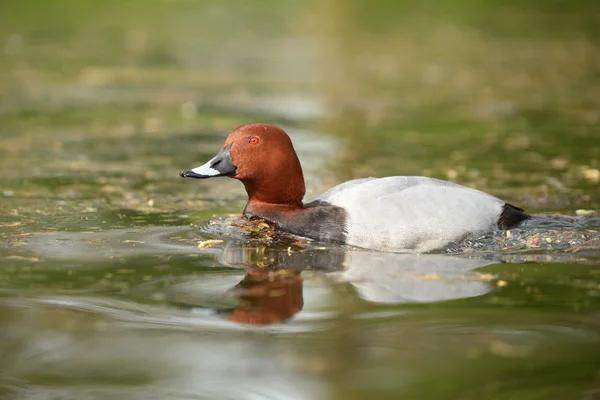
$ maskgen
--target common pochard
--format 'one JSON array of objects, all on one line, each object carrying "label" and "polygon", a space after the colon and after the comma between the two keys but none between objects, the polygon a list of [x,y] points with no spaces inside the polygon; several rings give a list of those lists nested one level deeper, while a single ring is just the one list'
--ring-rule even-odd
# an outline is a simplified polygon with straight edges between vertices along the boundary
[{"label": "common pochard", "polygon": [[234,128],[215,157],[202,166],[181,172],[180,176],[200,179],[225,176],[241,180],[249,197],[243,213],[246,217],[264,219],[283,231],[320,241],[344,244],[375,250],[404,252],[425,252],[441,248],[452,242],[460,241],[468,235],[482,233],[497,229],[508,229],[531,217],[522,210],[486,193],[450,182],[428,177],[404,176],[356,179],[342,183],[328,190],[309,203],[304,204],[305,185],[302,168],[289,136],[280,127],[264,124],[247,124]]}]

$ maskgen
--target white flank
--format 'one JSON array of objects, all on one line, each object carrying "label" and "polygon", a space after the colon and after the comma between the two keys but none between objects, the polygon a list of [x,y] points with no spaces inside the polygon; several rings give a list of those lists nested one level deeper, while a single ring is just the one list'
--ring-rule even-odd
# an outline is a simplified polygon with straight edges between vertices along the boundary
[{"label": "white flank", "polygon": [[504,202],[486,193],[445,181],[424,177],[395,177],[359,179],[343,183],[330,189],[317,198],[345,209],[348,214],[347,227],[347,244],[365,248],[389,251],[416,252],[426,252],[460,240],[470,234],[476,234],[490,231],[496,228]]}]

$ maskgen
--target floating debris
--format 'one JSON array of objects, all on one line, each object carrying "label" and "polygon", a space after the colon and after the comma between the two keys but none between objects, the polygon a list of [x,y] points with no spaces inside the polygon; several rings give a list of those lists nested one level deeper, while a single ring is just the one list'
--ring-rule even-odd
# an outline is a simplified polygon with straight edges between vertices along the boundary
[{"label": "floating debris", "polygon": [[584,178],[594,183],[596,183],[600,182],[600,170],[598,169],[583,165],[583,166],[580,167],[580,172]]},{"label": "floating debris", "polygon": [[0,223],[0,227],[13,227],[20,226],[21,224],[21,222],[2,222],[4,223]]},{"label": "floating debris", "polygon": [[13,236],[20,237],[25,237],[30,236],[33,234],[29,232],[27,232],[25,233],[16,234]]},{"label": "floating debris", "polygon": [[41,260],[37,257],[27,257],[15,255],[11,255],[9,256],[3,257],[3,259],[18,260],[23,261],[34,262],[38,262]]},{"label": "floating debris", "polygon": [[575,212],[577,216],[584,217],[594,216],[598,213],[594,210],[579,209],[575,211]]},{"label": "floating debris", "polygon": [[219,239],[214,239],[210,240],[207,240],[199,242],[200,243],[196,246],[201,250],[204,250],[208,248],[219,244],[224,243],[224,241]]},{"label": "floating debris", "polygon": [[134,269],[130,269],[124,268],[122,269],[118,269],[116,272],[119,274],[132,274],[136,273],[136,270]]}]

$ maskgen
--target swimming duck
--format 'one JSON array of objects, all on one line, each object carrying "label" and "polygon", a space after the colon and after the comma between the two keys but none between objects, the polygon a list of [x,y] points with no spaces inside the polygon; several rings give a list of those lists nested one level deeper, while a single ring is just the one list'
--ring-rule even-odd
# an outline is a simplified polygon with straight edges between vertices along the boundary
[{"label": "swimming duck", "polygon": [[342,183],[328,190],[309,203],[303,203],[305,186],[302,168],[289,136],[279,127],[266,124],[247,124],[234,128],[214,158],[199,167],[181,172],[179,176],[202,179],[225,176],[240,180],[246,189],[248,200],[243,213],[247,218],[262,218],[281,230],[312,239],[383,251],[408,252],[425,252],[442,248],[450,243],[459,241],[468,235],[484,233],[496,229],[508,229],[531,217],[522,210],[486,193],[450,182],[428,177],[410,176],[398,176],[379,178],[361,178]]}]

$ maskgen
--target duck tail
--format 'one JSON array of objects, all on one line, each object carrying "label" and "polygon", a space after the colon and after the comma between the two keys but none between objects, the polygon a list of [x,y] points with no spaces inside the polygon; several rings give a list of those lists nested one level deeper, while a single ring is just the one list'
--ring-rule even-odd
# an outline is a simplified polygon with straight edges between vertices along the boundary
[{"label": "duck tail", "polygon": [[502,212],[498,221],[498,227],[504,230],[509,229],[514,227],[523,221],[531,218],[531,215],[527,214],[524,210],[518,207],[512,205],[508,203],[505,203]]}]

